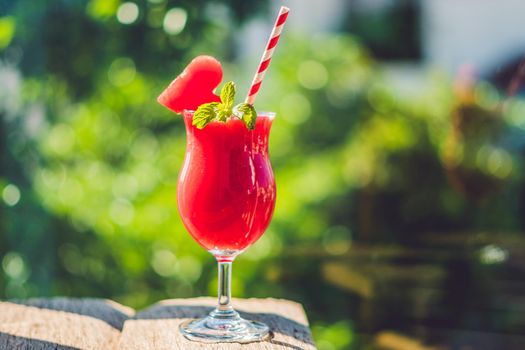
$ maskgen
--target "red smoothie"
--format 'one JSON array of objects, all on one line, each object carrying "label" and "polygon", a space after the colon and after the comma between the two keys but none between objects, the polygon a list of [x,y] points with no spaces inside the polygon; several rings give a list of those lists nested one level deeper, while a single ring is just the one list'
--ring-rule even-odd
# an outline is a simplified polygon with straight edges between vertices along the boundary
[{"label": "red smoothie", "polygon": [[253,243],[262,235],[269,224],[274,210],[276,195],[275,182],[268,154],[268,139],[273,117],[272,113],[259,113],[254,130],[250,131],[240,119],[233,117],[224,122],[212,121],[202,129],[198,129],[192,125],[193,112],[185,110],[183,114],[187,132],[187,148],[184,163],[179,176],[177,196],[179,209],[184,225],[195,240],[209,251],[241,251]]}]

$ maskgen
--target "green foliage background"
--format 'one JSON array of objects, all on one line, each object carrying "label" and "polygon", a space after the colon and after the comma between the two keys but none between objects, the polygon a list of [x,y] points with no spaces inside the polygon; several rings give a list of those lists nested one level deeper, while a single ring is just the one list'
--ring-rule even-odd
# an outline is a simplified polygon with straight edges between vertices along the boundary
[{"label": "green foliage background", "polygon": [[[39,2],[22,0],[14,2],[1,2],[0,35],[2,90],[0,94],[0,192],[5,200],[0,205],[0,249],[4,273],[0,278],[0,295],[6,298],[57,295],[105,297],[139,309],[163,298],[215,294],[215,266],[211,256],[193,241],[182,226],[176,207],[176,181],[186,148],[182,120],[156,103],[156,97],[185,64],[198,54],[212,54],[225,64],[225,81],[236,80],[239,92],[246,91],[260,52],[241,53],[236,32],[253,16],[272,16],[265,2],[233,1],[138,1],[139,18],[129,26],[116,21],[120,0],[60,1]],[[490,230],[515,232],[521,230],[522,144],[524,101],[513,99],[502,123],[503,136],[494,141],[485,137],[473,146],[454,138],[453,112],[457,103],[450,78],[438,71],[429,71],[427,83],[417,95],[404,95],[390,86],[366,48],[350,35],[336,34],[307,37],[301,33],[285,32],[257,101],[258,109],[274,110],[278,115],[272,130],[270,151],[278,188],[278,199],[273,222],[261,240],[236,261],[233,284],[235,297],[287,297],[305,304],[320,349],[343,349],[358,345],[352,313],[359,299],[325,282],[320,264],[349,255],[358,244],[416,246],[420,234],[431,231]],[[456,154],[452,166],[472,164],[474,174],[486,176],[495,186],[491,200],[479,206],[446,180],[446,154]],[[500,93],[487,82],[475,86],[475,105],[491,111],[501,102]],[[188,23],[179,35],[166,34],[162,25],[165,13],[173,7],[185,9]]]}]

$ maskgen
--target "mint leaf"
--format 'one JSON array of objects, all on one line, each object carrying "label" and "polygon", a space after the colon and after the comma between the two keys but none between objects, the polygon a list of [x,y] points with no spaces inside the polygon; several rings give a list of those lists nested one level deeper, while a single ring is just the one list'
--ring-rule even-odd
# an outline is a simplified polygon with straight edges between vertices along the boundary
[{"label": "mint leaf", "polygon": [[192,125],[200,129],[204,128],[205,126],[216,118],[217,114],[217,108],[220,104],[217,102],[210,102],[212,103],[207,103],[200,105],[194,113],[192,121]]},{"label": "mint leaf", "polygon": [[235,84],[231,81],[229,82],[228,82],[222,87],[221,91],[220,96],[222,103],[221,109],[223,108],[230,111],[230,114],[234,103],[235,93],[236,93],[235,88]]},{"label": "mint leaf", "polygon": [[245,103],[241,103],[233,107],[235,95],[235,85],[232,81],[225,83],[222,88],[220,94],[221,103],[217,102],[206,103],[199,106],[193,115],[192,125],[200,129],[204,128],[209,123],[214,120],[225,122],[234,115],[243,121],[249,130],[253,130],[255,127],[257,118],[257,114],[252,104]]},{"label": "mint leaf", "polygon": [[249,130],[253,130],[254,129],[256,124],[257,114],[255,109],[252,104],[245,103],[241,103],[236,106],[235,106],[234,110],[237,112],[236,115],[238,117],[244,122],[246,126]]},{"label": "mint leaf", "polygon": [[219,105],[218,114],[218,119],[219,121],[226,122],[229,117],[231,117],[232,113],[231,109],[228,110],[228,109],[221,108],[222,105]]}]

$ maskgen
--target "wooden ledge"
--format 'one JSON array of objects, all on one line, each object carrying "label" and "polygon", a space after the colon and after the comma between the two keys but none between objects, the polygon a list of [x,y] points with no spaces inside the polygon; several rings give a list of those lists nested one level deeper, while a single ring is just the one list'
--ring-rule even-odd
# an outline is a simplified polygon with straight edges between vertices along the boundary
[{"label": "wooden ledge", "polygon": [[215,305],[216,299],[204,297],[200,298],[164,300],[142,311],[138,312],[110,300],[62,298],[20,300],[0,302],[0,349],[16,350],[20,349],[65,350],[90,349],[95,350],[136,350],[209,349],[263,349],[267,350],[280,349],[315,349],[304,311],[300,304],[285,300],[273,299],[234,299],[233,303],[237,311],[246,318],[264,322],[269,325],[273,335],[272,339],[267,341],[242,345],[237,343],[205,344],[187,341],[178,331],[179,324],[187,319],[205,316]]}]

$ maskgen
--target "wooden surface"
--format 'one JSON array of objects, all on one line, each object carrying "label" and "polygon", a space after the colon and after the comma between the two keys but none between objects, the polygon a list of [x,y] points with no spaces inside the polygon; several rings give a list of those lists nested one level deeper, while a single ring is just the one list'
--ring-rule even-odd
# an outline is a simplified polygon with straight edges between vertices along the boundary
[{"label": "wooden surface", "polygon": [[264,322],[269,325],[272,331],[272,338],[263,342],[247,344],[204,344],[188,341],[178,332],[178,325],[186,319],[205,316],[214,306],[216,301],[212,298],[176,299],[162,301],[140,312],[135,311],[112,301],[96,299],[82,299],[55,298],[51,299],[35,299],[0,302],[0,349],[19,350],[74,350],[81,349],[122,350],[136,350],[207,349],[241,349],[245,350],[260,349],[303,349],[307,350],[315,349],[308,326],[308,322],[301,305],[286,300],[266,299],[234,299],[234,306],[246,318]]}]

